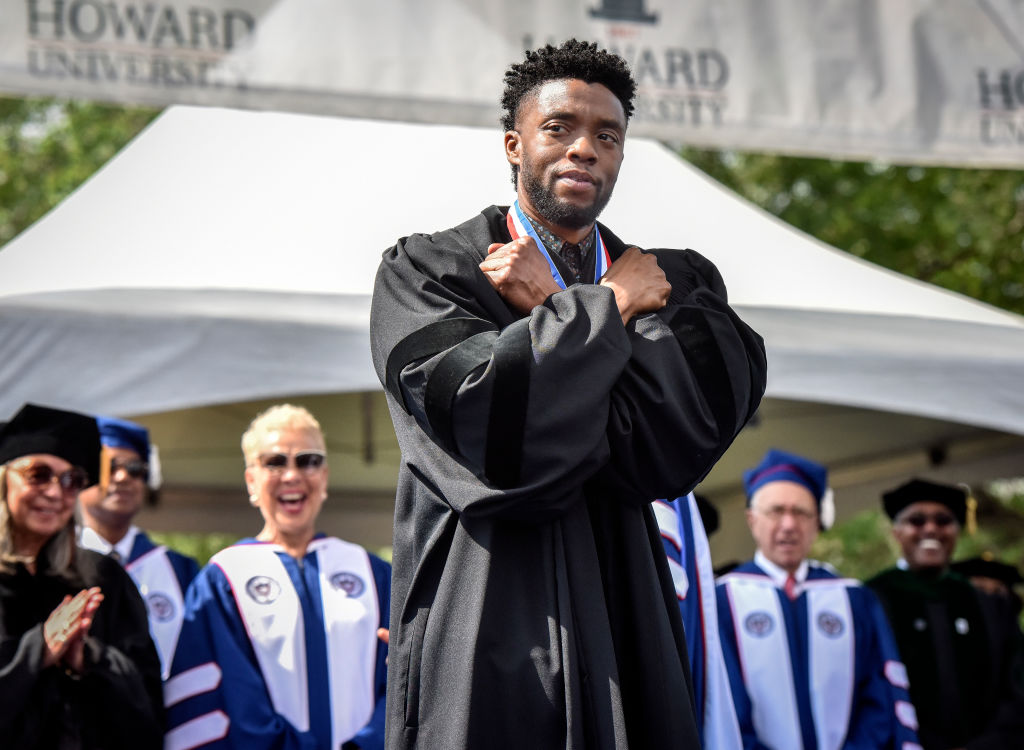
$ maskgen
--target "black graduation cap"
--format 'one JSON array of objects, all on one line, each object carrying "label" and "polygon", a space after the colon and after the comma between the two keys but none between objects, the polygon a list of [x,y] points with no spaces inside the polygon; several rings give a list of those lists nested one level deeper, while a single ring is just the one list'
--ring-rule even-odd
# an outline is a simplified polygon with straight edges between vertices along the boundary
[{"label": "black graduation cap", "polygon": [[7,423],[0,426],[0,464],[31,454],[45,453],[55,455],[86,471],[92,485],[99,480],[101,447],[98,428],[94,418],[74,412],[33,404],[26,404]]},{"label": "black graduation cap", "polygon": [[998,580],[1010,587],[1024,582],[1024,578],[1015,566],[992,559],[981,557],[973,557],[951,563],[950,568],[956,572],[966,577],[983,577]]},{"label": "black graduation cap", "polygon": [[915,478],[902,485],[883,494],[883,507],[888,516],[893,519],[905,508],[916,502],[935,502],[946,506],[954,515],[961,527],[965,525],[967,514],[967,494],[962,488]]}]

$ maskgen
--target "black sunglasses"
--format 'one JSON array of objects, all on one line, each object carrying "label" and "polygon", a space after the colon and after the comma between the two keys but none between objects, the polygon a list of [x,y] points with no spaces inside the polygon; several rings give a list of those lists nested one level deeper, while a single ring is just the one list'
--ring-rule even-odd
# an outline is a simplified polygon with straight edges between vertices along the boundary
[{"label": "black sunglasses", "polygon": [[149,469],[148,464],[141,460],[135,459],[122,462],[116,459],[112,459],[110,463],[110,475],[114,476],[118,470],[122,470],[131,478],[143,480],[148,479]]},{"label": "black sunglasses", "polygon": [[282,453],[269,453],[260,455],[259,460],[261,466],[265,469],[274,473],[283,473],[287,468],[292,459],[296,469],[305,472],[312,472],[318,470],[325,464],[326,456],[324,452],[311,450],[298,452],[292,456]]},{"label": "black sunglasses", "polygon": [[956,522],[956,520],[952,515],[945,513],[928,514],[920,513],[914,513],[902,519],[902,522],[906,523],[916,528],[923,528],[929,521],[939,528],[944,528]]},{"label": "black sunglasses", "polygon": [[56,481],[64,491],[80,491],[86,487],[89,482],[87,473],[79,467],[74,467],[59,473],[47,464],[37,464],[21,469],[10,466],[10,470],[20,475],[30,485],[38,487],[47,486]]}]

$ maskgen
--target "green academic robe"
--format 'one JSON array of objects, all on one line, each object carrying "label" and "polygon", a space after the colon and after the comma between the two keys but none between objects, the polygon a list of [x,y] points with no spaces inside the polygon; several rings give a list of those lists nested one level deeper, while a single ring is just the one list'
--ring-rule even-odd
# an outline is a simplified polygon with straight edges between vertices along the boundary
[{"label": "green academic robe", "polygon": [[1024,746],[1024,696],[1014,672],[1021,658],[1021,635],[1007,601],[978,592],[965,578],[948,571],[937,577],[925,576],[893,567],[867,582],[875,590],[887,610],[910,681],[910,693],[920,723],[919,736],[925,750],[943,750],[966,747],[976,750],[1018,750]]}]

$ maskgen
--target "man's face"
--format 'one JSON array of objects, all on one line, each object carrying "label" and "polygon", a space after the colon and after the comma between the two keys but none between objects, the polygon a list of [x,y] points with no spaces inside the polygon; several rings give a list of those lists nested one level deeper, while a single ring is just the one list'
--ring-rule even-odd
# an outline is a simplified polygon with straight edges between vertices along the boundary
[{"label": "man's face", "polygon": [[751,505],[746,514],[749,527],[759,550],[772,562],[788,572],[794,572],[809,553],[810,549],[818,534],[819,518],[816,501],[811,492],[803,485],[792,481],[780,480],[764,485],[755,492]]},{"label": "man's face", "polygon": [[951,559],[958,539],[959,525],[950,509],[941,503],[922,501],[906,506],[893,521],[893,534],[901,549],[902,555],[911,570],[944,569]]},{"label": "man's face", "polygon": [[113,448],[109,447],[105,450],[110,456],[110,478],[106,493],[102,494],[98,485],[90,487],[80,493],[79,500],[84,516],[84,521],[89,524],[90,519],[95,519],[102,524],[107,525],[119,526],[129,522],[142,507],[147,491],[146,465],[139,453],[127,448]]},{"label": "man's face", "polygon": [[622,104],[610,90],[601,84],[589,84],[577,79],[550,80],[521,101],[515,129],[505,134],[506,155],[510,163],[519,167],[518,198],[525,211],[545,220],[556,228],[581,229],[591,225],[609,200],[622,162],[626,123]]}]

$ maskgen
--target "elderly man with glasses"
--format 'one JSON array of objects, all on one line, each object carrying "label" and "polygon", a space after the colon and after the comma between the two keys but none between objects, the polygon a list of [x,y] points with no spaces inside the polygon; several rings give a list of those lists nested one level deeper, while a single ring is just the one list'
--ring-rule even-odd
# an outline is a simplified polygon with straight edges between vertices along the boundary
[{"label": "elderly man with glasses", "polygon": [[770,450],[759,465],[743,474],[748,501],[747,520],[758,549],[754,558],[720,579],[717,588],[721,640],[744,747],[760,750],[869,750],[918,748],[914,712],[906,691],[905,670],[899,660],[894,639],[877,598],[857,581],[838,577],[831,568],[806,558],[820,528],[829,525],[831,510],[826,468],[806,458],[778,450]]},{"label": "elderly man with glasses", "polygon": [[1008,601],[976,591],[966,579],[950,570],[950,562],[967,517],[967,495],[961,488],[914,479],[883,495],[883,507],[893,522],[892,532],[903,554],[896,566],[867,581],[885,606],[909,675],[911,696],[918,711],[920,740],[925,750],[957,748],[996,750],[1024,747],[1024,703],[1020,682],[1020,633]]}]

